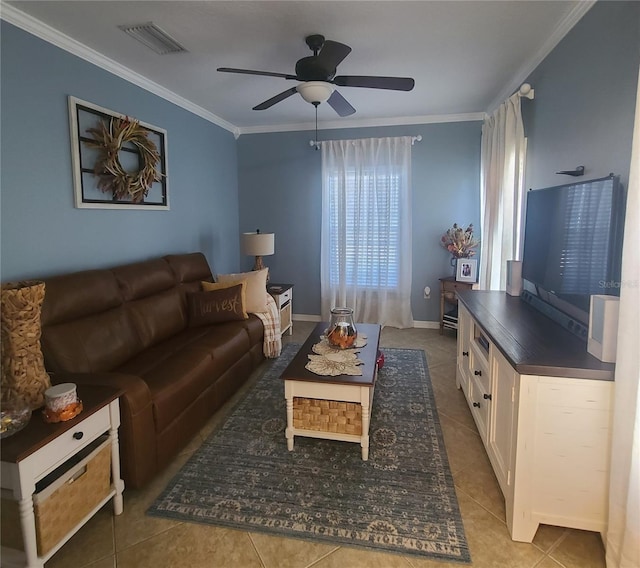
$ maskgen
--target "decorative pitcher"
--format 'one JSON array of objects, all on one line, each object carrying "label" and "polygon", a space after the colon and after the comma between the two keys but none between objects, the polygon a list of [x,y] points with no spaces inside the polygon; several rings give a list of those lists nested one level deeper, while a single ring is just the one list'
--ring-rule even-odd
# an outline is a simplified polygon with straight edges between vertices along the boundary
[{"label": "decorative pitcher", "polygon": [[331,308],[331,318],[327,332],[327,340],[333,346],[342,349],[346,349],[353,346],[357,337],[357,332],[353,317],[353,309],[344,307]]}]

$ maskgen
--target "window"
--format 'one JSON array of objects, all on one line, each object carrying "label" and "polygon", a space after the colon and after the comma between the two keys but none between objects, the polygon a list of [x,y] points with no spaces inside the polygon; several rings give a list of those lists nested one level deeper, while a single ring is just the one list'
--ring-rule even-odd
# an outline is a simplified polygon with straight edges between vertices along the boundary
[{"label": "window", "polygon": [[322,207],[321,292],[322,315],[327,318],[332,307],[345,306],[353,309],[356,321],[401,327],[411,327],[413,323],[411,311],[411,216],[410,179],[411,137],[329,141],[322,143],[323,198]]},{"label": "window", "polygon": [[342,280],[349,286],[396,289],[399,285],[400,233],[400,176],[392,171],[377,175],[374,171],[365,171],[358,176],[353,170],[346,174],[343,196],[341,189],[340,175],[337,171],[328,174],[330,225],[330,282],[336,285]]}]

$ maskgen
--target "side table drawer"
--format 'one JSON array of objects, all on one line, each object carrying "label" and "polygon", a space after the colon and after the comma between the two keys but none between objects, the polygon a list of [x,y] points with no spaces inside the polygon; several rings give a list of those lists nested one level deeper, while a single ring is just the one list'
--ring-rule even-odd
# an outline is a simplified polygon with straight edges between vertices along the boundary
[{"label": "side table drawer", "polygon": [[[59,436],[36,453],[41,473],[39,477],[43,477],[56,467],[110,429],[110,418],[109,407],[106,406],[96,412],[91,416],[83,420],[76,427],[71,429]],[[82,413],[78,416],[82,417]]]},{"label": "side table drawer", "polygon": [[292,293],[292,289],[288,289],[281,294],[279,296],[280,306],[278,307],[283,307],[285,304],[291,300]]}]

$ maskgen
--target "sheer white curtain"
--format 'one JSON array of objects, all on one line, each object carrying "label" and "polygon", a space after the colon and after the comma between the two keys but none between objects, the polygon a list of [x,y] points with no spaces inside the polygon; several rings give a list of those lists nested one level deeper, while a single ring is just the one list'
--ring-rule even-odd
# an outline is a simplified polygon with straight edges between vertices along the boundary
[{"label": "sheer white curtain", "polygon": [[482,129],[481,164],[481,239],[479,283],[482,290],[504,290],[506,286],[506,260],[519,260],[524,199],[524,168],[526,149],[526,143],[521,113],[520,95],[516,93],[499,106],[497,110],[485,120]]},{"label": "sheer white curtain", "polygon": [[640,259],[638,252],[640,239],[640,76],[637,93],[635,121],[625,224],[620,295],[613,421],[608,530],[606,537],[606,560],[608,568],[636,568],[640,565],[640,358],[638,347],[640,343]]},{"label": "sheer white curtain", "polygon": [[323,318],[328,320],[331,307],[342,306],[353,308],[356,321],[406,328],[413,325],[410,300],[411,290],[411,203],[410,182],[412,137],[407,137],[351,140],[322,141],[322,171],[323,179],[321,273],[321,305]]}]

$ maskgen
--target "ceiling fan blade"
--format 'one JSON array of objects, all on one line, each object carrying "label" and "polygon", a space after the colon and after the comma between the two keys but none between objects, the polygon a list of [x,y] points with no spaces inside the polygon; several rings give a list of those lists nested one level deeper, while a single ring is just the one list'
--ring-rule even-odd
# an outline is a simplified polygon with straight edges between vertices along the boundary
[{"label": "ceiling fan blade", "polygon": [[326,69],[330,71],[335,70],[338,64],[343,61],[352,50],[352,48],[344,44],[330,40],[326,40],[317,56],[317,62],[321,64]]},{"label": "ceiling fan blade", "polygon": [[221,67],[216,70],[222,72],[242,74],[257,75],[263,76],[278,77],[288,79],[296,79],[295,75],[279,73],[262,71],[241,69]]},{"label": "ceiling fan blade", "polygon": [[355,108],[337,91],[334,91],[327,101],[328,104],[336,111],[339,116],[343,117],[351,115],[356,112]]},{"label": "ceiling fan blade", "polygon": [[410,91],[414,88],[415,82],[413,78],[395,77],[369,76],[337,76],[331,82],[339,86],[372,88],[405,91]]},{"label": "ceiling fan blade", "polygon": [[289,97],[297,92],[296,87],[293,87],[261,103],[253,108],[253,110],[264,110]]}]

